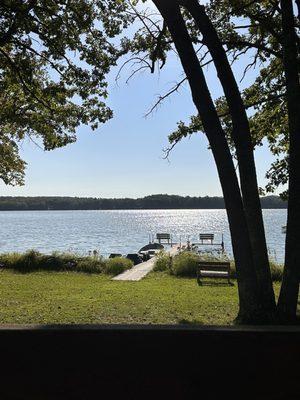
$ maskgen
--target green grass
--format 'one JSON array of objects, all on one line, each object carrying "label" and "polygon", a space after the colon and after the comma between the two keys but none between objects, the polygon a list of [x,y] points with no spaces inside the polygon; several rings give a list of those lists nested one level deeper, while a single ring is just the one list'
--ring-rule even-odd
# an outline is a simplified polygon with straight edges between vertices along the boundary
[{"label": "green grass", "polygon": [[[71,324],[76,323],[99,324],[167,324],[191,323],[213,325],[223,325],[232,324],[237,313],[238,306],[236,282],[234,287],[222,285],[208,285],[199,287],[195,279],[179,278],[163,273],[152,273],[139,282],[124,282],[112,281],[108,275],[94,275],[71,272],[35,272],[24,274],[1,270],[0,275],[0,324]],[[277,293],[279,285],[275,284]]]},{"label": "green grass", "polygon": [[207,286],[199,287],[194,279],[177,278],[163,273],[152,273],[141,282],[121,282],[113,281],[107,276],[68,272],[36,272],[24,274],[1,270],[0,275],[0,323],[5,324],[15,323],[19,324],[88,323],[165,324],[177,324],[182,322],[204,324],[230,324],[234,320],[237,310],[237,288],[225,286]]}]

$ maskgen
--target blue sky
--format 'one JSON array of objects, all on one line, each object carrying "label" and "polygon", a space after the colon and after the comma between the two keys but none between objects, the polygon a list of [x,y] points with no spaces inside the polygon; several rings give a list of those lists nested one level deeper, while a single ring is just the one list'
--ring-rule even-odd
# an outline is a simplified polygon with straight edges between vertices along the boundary
[{"label": "blue sky", "polygon": [[[186,121],[195,111],[188,86],[183,87],[179,92],[168,99],[151,115],[145,118],[146,113],[159,94],[164,94],[182,75],[182,70],[177,60],[173,57],[161,72],[152,75],[148,72],[137,75],[127,86],[125,82],[129,71],[123,73],[122,77],[117,86],[115,82],[116,70],[112,71],[109,79],[110,85],[110,95],[108,103],[114,111],[114,118],[94,132],[85,126],[78,129],[78,140],[75,144],[50,152],[44,152],[32,143],[26,142],[22,144],[22,157],[28,162],[25,187],[9,187],[0,182],[0,195],[5,196],[34,196],[41,195],[111,197],[139,197],[151,194],[162,193],[197,196],[214,195],[222,195],[211,152],[207,148],[207,141],[205,135],[197,134],[191,138],[183,140],[173,151],[168,161],[163,159],[163,150],[168,144],[167,135],[176,128],[176,122],[180,120]],[[265,183],[264,175],[272,160],[268,148],[264,147],[256,151],[257,170],[260,186]],[[213,98],[222,94],[214,69],[206,70],[206,75]],[[236,75],[240,77],[242,73],[242,64],[247,60],[242,60],[236,68]],[[254,77],[254,72],[248,74],[243,86],[252,81]]]}]

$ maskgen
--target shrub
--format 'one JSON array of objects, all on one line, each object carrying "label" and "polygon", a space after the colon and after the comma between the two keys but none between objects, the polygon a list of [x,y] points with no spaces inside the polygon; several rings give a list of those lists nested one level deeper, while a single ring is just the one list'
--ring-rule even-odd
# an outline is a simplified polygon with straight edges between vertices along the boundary
[{"label": "shrub", "polygon": [[157,256],[153,270],[156,272],[169,271],[171,270],[172,264],[172,260],[169,255],[164,252],[159,252]]},{"label": "shrub", "polygon": [[98,258],[92,257],[86,257],[78,261],[77,265],[75,266],[75,270],[79,272],[90,273],[101,273],[104,271],[105,267],[105,263],[102,257],[96,257]]},{"label": "shrub", "polygon": [[271,271],[272,281],[278,281],[278,282],[282,280],[283,274],[283,266],[273,261],[270,261],[270,269]]},{"label": "shrub", "polygon": [[77,255],[69,253],[60,253],[56,252],[49,255],[45,255],[33,250],[31,250],[23,254],[15,253],[9,253],[0,255],[0,266],[3,268],[12,269],[22,273],[24,273],[42,270],[49,271],[70,271],[90,273],[100,273],[104,271],[105,263],[102,257],[81,257]]},{"label": "shrub", "polygon": [[34,250],[30,250],[23,254],[17,253],[9,253],[0,255],[0,263],[4,268],[11,269],[24,273],[39,270],[55,270],[53,271],[65,270],[65,257],[61,255],[56,254],[50,255],[44,255]]},{"label": "shrub", "polygon": [[198,263],[199,261],[199,257],[197,254],[189,252],[182,252],[174,257],[173,259],[172,268],[172,273],[177,276],[188,277],[196,277]]},{"label": "shrub", "polygon": [[71,260],[71,255],[62,254],[56,253],[51,254],[53,255],[43,255],[42,258],[41,268],[42,270],[53,271],[64,271],[68,269],[67,267],[67,263],[70,258]]},{"label": "shrub", "polygon": [[40,269],[42,265],[42,255],[38,252],[34,250],[30,250],[25,253],[20,255],[20,256],[17,260],[16,258],[15,267],[13,267],[23,273],[29,272]]},{"label": "shrub", "polygon": [[107,274],[115,276],[133,267],[133,262],[130,260],[125,258],[119,257],[115,257],[117,258],[113,258],[106,260],[105,265],[104,272]]},{"label": "shrub", "polygon": [[17,253],[4,253],[0,255],[0,262],[1,268],[3,268],[12,269],[14,265],[16,265],[18,261],[21,256],[21,254]]},{"label": "shrub", "polygon": [[[283,272],[283,266],[273,261],[270,261],[270,266],[272,281],[275,282],[279,282],[282,280]],[[237,278],[236,273],[236,267],[234,261],[232,261],[231,264],[231,274],[230,274],[232,279],[236,279]]]}]

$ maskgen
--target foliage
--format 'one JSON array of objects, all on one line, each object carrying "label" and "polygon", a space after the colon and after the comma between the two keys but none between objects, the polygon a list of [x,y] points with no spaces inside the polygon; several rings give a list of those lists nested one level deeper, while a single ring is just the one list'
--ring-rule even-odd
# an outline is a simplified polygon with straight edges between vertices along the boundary
[{"label": "foliage", "polygon": [[69,271],[96,274],[105,273],[111,275],[117,275],[132,267],[133,265],[132,261],[125,258],[104,259],[100,256],[95,257],[93,256],[79,256],[75,254],[53,252],[55,253],[48,255],[42,254],[34,250],[30,250],[23,254],[17,253],[0,254],[0,264],[1,268],[14,270],[23,273],[27,273],[35,271]]},{"label": "foliage", "polygon": [[[218,33],[221,40],[232,63],[238,63],[245,69],[240,81],[242,81],[250,69],[254,69],[257,78],[243,90],[242,96],[249,115],[250,126],[254,145],[260,147],[265,139],[275,159],[266,173],[267,183],[262,193],[273,193],[277,188],[286,184],[288,180],[288,140],[287,109],[285,91],[285,82],[283,66],[281,11],[278,1],[268,0],[261,2],[250,2],[246,0],[213,0],[206,3],[206,10]],[[124,51],[131,55],[126,62],[127,66],[132,60],[132,70],[130,78],[140,71],[148,69],[153,73],[155,69],[163,68],[169,56],[173,50],[172,40],[160,17],[151,13],[140,7],[133,12],[135,20],[142,19],[143,23],[133,38],[125,41]],[[199,60],[204,67],[212,63],[211,57],[202,39],[202,35],[191,16],[182,8],[182,12],[192,40],[196,48]],[[166,158],[178,142],[184,138],[198,132],[203,132],[202,122],[196,114],[191,118],[189,123],[179,122],[176,130],[169,135],[170,146],[166,151]],[[217,110],[234,154],[235,150],[231,138],[231,133],[233,128],[231,118],[225,97],[216,100]],[[158,97],[150,111],[154,110],[167,98],[178,91],[188,80],[183,76],[166,92]],[[295,18],[295,30],[299,37],[300,27],[300,19]],[[287,192],[283,191],[282,197],[287,199]],[[179,1],[180,5],[184,5],[184,1]],[[247,62],[244,67],[245,58]]]},{"label": "foliage", "polygon": [[58,253],[56,252],[50,255],[45,255],[33,250],[30,250],[23,254],[17,253],[0,254],[0,262],[1,268],[14,270],[23,273],[29,273],[35,271],[70,271],[90,273],[95,273],[97,274],[103,272],[105,265],[105,261],[100,257],[81,257],[73,254],[63,253]]},{"label": "foliage", "polygon": [[[183,252],[178,255],[174,256],[173,261],[170,268],[162,268],[161,271],[165,270],[179,277],[196,277],[197,271],[197,265],[198,261],[211,262],[230,262],[230,274],[232,279],[236,279],[236,269],[234,261],[229,259],[226,255],[220,254],[213,255],[213,253],[209,254],[201,253],[198,255],[194,253],[190,252]],[[279,264],[273,260],[270,260],[270,267],[272,279],[273,282],[279,282],[282,280],[283,272],[283,266]],[[156,271],[160,271],[157,268]]]},{"label": "foliage", "polygon": [[[201,253],[197,254],[189,251],[185,251],[175,256],[174,256],[172,264],[171,273],[177,276],[184,277],[196,277],[197,273],[198,261],[206,262],[226,262],[230,261],[227,256],[228,255],[223,254],[205,253]],[[236,277],[233,275],[234,279]]]},{"label": "foliage", "polygon": [[199,256],[194,253],[190,252],[183,252],[179,254],[175,256],[174,256],[172,264],[172,272],[175,276],[186,277],[195,277],[197,272],[197,268],[199,260]]},{"label": "foliage", "polygon": [[172,266],[172,260],[168,254],[162,251],[157,255],[157,256],[153,270],[156,272],[170,271]]},{"label": "foliage", "polygon": [[17,185],[23,184],[25,163],[19,156],[19,146],[25,138],[42,145],[45,150],[51,150],[76,141],[76,128],[81,124],[89,124],[93,130],[112,117],[112,111],[106,106],[107,84],[105,77],[120,55],[118,48],[113,43],[112,39],[128,26],[131,19],[130,15],[124,13],[125,5],[122,1],[109,0],[105,1],[78,0],[64,1],[42,0],[14,1],[2,0],[0,6],[0,100],[1,104],[0,117],[0,154],[1,158],[0,177],[6,184]]},{"label": "foliage", "polygon": [[133,267],[133,263],[131,260],[124,258],[120,257],[116,257],[114,258],[108,259],[105,264],[105,267],[104,271],[106,274],[115,276]]},{"label": "foliage", "polygon": [[[169,195],[165,194],[159,194],[136,199],[123,198],[117,199],[65,197],[0,197],[0,210],[66,210],[97,210],[120,209],[225,209],[224,201],[222,197],[198,197]],[[268,196],[261,198],[262,208],[286,208],[287,204],[277,196]]]},{"label": "foliage", "polygon": [[[273,260],[270,260],[270,265],[271,277],[273,282],[280,282],[282,281],[283,273],[283,265],[278,263]],[[233,260],[231,260],[230,270],[230,274],[232,279],[236,279],[237,278],[236,273],[236,268],[235,264]]]},{"label": "foliage", "polygon": [[283,265],[279,264],[276,262],[271,260],[270,262],[270,266],[271,274],[273,282],[281,282],[283,277]]},{"label": "foliage", "polygon": [[86,258],[79,259],[75,266],[76,272],[80,272],[94,274],[99,274],[104,272],[106,263],[105,264],[105,260],[100,257],[84,257]]},{"label": "foliage", "polygon": [[[111,1],[73,0],[67,4],[63,1],[46,1],[33,0],[23,3],[17,1],[1,2],[0,37],[0,95],[2,107],[0,113],[0,127],[1,131],[0,154],[4,160],[0,167],[0,177],[8,184],[22,184],[25,164],[18,154],[19,143],[26,137],[41,140],[46,151],[76,141],[76,129],[81,123],[89,124],[94,128],[111,117],[112,113],[105,104],[107,93],[107,83],[105,77],[112,67],[122,60],[120,71],[129,66],[129,79],[140,71],[147,70],[152,73],[159,68],[163,68],[174,49],[171,37],[160,16],[144,5],[145,1]],[[243,54],[251,60],[245,69],[245,74],[252,67],[259,74],[254,83],[243,91],[244,102],[249,111],[253,143],[260,146],[265,137],[276,159],[267,173],[268,183],[265,190],[270,193],[287,182],[287,117],[282,57],[281,13],[277,1],[250,2],[246,0],[211,0],[206,7],[209,15],[216,28],[232,62],[238,62]],[[199,31],[190,15],[183,10],[184,17],[202,65],[209,65],[211,60]],[[189,125],[179,121],[178,129],[169,136],[171,148],[183,138],[203,129],[198,116],[193,116]],[[223,126],[230,140],[232,125],[225,98],[220,98],[216,102]],[[159,97],[153,109],[167,97],[178,90],[186,81],[184,76],[170,91]],[[129,36],[126,29],[131,23],[133,27]],[[294,20],[299,33],[299,20]],[[125,61],[120,57],[127,55]]]},{"label": "foliage", "polygon": [[[288,180],[288,127],[287,108],[285,92],[285,81],[283,67],[282,35],[281,28],[281,10],[277,1],[268,0],[261,2],[250,2],[246,0],[231,1],[227,0],[211,0],[206,7],[207,11],[232,62],[242,64],[240,60],[245,54],[248,59],[248,63],[245,68],[242,80],[250,69],[254,69],[257,77],[253,83],[242,92],[245,106],[248,111],[251,131],[254,146],[261,146],[265,139],[275,159],[266,173],[268,181],[262,193],[272,193],[278,188],[286,184]],[[202,123],[198,115],[190,117],[190,123],[179,122],[176,130],[169,135],[171,149],[182,139],[195,133],[203,131]],[[231,138],[233,126],[225,97],[216,100],[217,110],[231,146],[233,154],[235,151]],[[199,33],[191,19],[189,25],[193,37],[200,37]],[[300,21],[296,17],[295,22],[296,33],[299,37]],[[282,191],[282,197],[287,198],[288,192]],[[209,54],[205,54],[203,61]],[[202,55],[206,51],[205,46]]]}]

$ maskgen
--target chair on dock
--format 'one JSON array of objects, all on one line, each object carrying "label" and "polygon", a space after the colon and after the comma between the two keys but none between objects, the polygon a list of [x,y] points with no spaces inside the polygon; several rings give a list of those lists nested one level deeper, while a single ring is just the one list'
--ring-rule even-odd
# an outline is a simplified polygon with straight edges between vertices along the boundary
[{"label": "chair on dock", "polygon": [[224,247],[224,243],[223,234],[222,235],[222,239],[220,243],[218,243],[214,242],[214,237],[215,235],[211,233],[200,233],[199,236],[200,243],[192,243],[192,246],[210,246],[219,247],[221,252],[224,253],[225,249]]},{"label": "chair on dock", "polygon": [[170,234],[168,233],[157,233],[156,238],[158,240],[159,244],[164,243],[171,244],[172,246],[172,238]]},{"label": "chair on dock", "polygon": [[214,234],[205,234],[207,233],[201,234],[200,232],[199,238],[201,242],[201,244],[206,244],[203,242],[211,242],[208,244],[213,244],[214,238]]}]

